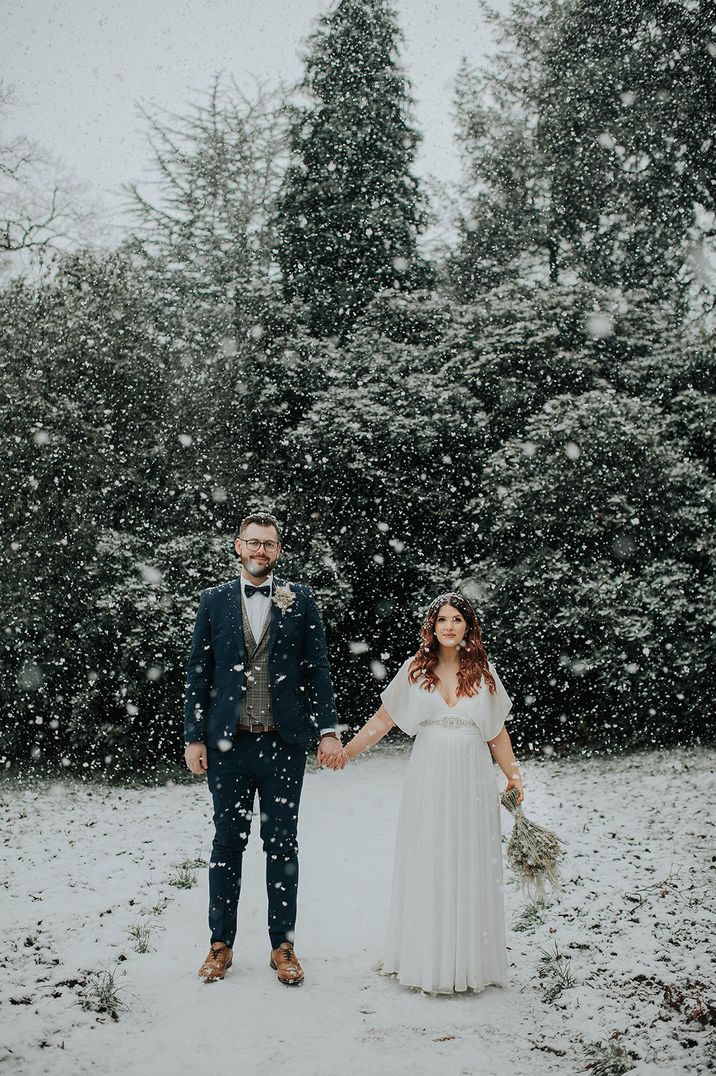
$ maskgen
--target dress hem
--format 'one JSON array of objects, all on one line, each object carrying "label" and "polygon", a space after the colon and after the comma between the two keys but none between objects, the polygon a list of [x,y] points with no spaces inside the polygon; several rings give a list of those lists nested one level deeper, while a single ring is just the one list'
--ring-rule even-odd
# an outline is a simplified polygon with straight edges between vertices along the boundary
[{"label": "dress hem", "polygon": [[473,993],[477,995],[483,992],[487,987],[494,986],[502,989],[506,987],[507,981],[490,980],[477,987],[468,985],[463,988],[431,988],[401,980],[399,972],[386,970],[381,962],[373,967],[377,973],[384,977],[393,979],[408,989],[415,990],[431,996],[440,995],[449,996],[455,994]]}]

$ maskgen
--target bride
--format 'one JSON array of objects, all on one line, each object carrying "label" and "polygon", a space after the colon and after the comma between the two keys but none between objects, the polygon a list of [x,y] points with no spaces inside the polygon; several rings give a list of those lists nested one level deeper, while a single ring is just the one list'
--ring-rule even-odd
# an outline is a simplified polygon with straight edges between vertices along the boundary
[{"label": "bride", "polygon": [[421,630],[422,646],[403,666],[381,694],[382,706],[337,757],[319,760],[336,770],[382,738],[396,725],[415,740],[407,771],[398,820],[392,892],[382,971],[396,976],[401,984],[437,994],[481,989],[490,984],[503,986],[507,979],[499,797],[492,766],[493,756],[508,780],[505,790],[516,787],[521,803],[525,794],[504,721],[513,706],[484,648],[475,611],[465,597],[452,593],[438,596],[429,607]]}]

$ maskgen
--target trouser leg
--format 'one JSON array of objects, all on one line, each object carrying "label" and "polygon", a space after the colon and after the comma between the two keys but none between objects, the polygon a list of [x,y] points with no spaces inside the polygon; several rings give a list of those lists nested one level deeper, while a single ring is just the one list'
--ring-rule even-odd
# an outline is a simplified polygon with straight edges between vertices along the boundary
[{"label": "trouser leg", "polygon": [[299,871],[297,832],[299,806],[307,754],[306,745],[288,745],[276,735],[266,734],[262,739],[260,757],[257,763],[258,787],[261,815],[261,835],[266,856],[266,879],[268,902],[268,926],[272,949],[276,948],[285,940],[294,941]]},{"label": "trouser leg", "polygon": [[212,941],[222,941],[233,948],[236,933],[237,911],[241,885],[242,857],[248,841],[254,798],[257,784],[255,775],[252,771],[251,745],[244,736],[239,736],[229,752],[208,749],[208,784],[213,797],[215,830],[209,872],[209,925]]}]

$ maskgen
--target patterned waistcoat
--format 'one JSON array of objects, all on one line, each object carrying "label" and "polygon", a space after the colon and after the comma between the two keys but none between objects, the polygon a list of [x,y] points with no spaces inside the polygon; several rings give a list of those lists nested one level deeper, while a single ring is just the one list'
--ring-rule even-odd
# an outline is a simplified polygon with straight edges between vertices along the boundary
[{"label": "patterned waistcoat", "polygon": [[267,616],[261,637],[258,644],[253,635],[247,613],[245,597],[242,592],[242,618],[247,657],[247,682],[246,691],[240,705],[239,725],[245,727],[255,724],[273,725],[268,663],[269,651],[269,626],[271,619],[271,613]]}]

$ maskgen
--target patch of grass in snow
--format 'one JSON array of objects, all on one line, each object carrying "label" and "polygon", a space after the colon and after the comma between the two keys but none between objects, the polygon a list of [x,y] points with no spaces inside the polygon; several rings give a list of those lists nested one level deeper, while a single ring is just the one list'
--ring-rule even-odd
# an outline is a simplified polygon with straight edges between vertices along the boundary
[{"label": "patch of grass in snow", "polygon": [[149,922],[138,922],[129,927],[129,935],[134,941],[134,948],[137,953],[144,954],[155,949],[150,943],[150,938],[152,930],[152,924]]},{"label": "patch of grass in snow", "polygon": [[194,870],[203,868],[208,866],[207,861],[197,856],[195,859],[185,861],[179,865],[180,869]]},{"label": "patch of grass in snow", "polygon": [[544,924],[544,914],[548,906],[546,902],[540,898],[523,907],[519,912],[514,921],[513,928],[516,932],[526,932],[534,930],[537,926]]},{"label": "patch of grass in snow", "polygon": [[149,908],[143,908],[139,914],[145,916],[157,916],[161,915],[170,903],[169,896],[161,895],[155,904]]},{"label": "patch of grass in snow", "polygon": [[83,1009],[109,1015],[111,1019],[118,1022],[119,1012],[127,1009],[126,1005],[119,997],[114,971],[105,970],[100,972],[92,973],[87,977],[84,987],[84,991],[80,999],[80,1003]]},{"label": "patch of grass in snow", "polygon": [[605,1043],[599,1042],[590,1043],[585,1046],[585,1054],[592,1059],[585,1065],[585,1069],[595,1076],[619,1076],[634,1068],[625,1048],[612,1038]]},{"label": "patch of grass in snow", "polygon": [[539,947],[540,957],[538,972],[543,988],[545,1001],[552,1002],[565,990],[575,986],[576,982],[572,974],[569,962],[569,956],[560,952],[556,941],[552,941],[552,948]]},{"label": "patch of grass in snow", "polygon": [[195,870],[182,864],[175,871],[168,879],[168,884],[180,889],[189,889],[194,887],[197,883],[197,876]]}]

